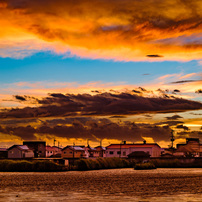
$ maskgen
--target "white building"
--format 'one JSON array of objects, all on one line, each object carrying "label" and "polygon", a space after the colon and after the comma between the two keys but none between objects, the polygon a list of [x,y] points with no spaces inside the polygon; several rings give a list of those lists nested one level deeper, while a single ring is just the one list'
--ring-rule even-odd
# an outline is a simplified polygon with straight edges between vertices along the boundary
[{"label": "white building", "polygon": [[150,154],[151,157],[160,157],[161,153],[161,148],[158,144],[154,143],[150,144],[142,143],[144,144],[112,144],[106,147],[106,157],[123,157],[127,158],[128,155],[135,151],[142,151],[146,153]]}]

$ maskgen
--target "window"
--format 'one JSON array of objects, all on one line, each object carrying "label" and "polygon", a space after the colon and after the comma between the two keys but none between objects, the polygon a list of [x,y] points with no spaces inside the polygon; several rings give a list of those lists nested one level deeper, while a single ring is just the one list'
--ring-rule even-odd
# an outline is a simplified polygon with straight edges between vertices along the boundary
[{"label": "window", "polygon": [[126,152],[124,150],[123,155],[124,156],[126,156]]},{"label": "window", "polygon": [[120,155],[121,153],[121,151],[116,151],[118,152],[116,153]]},{"label": "window", "polygon": [[71,154],[72,154],[72,151],[68,152]]},{"label": "window", "polygon": [[115,153],[112,151],[110,151],[109,154],[113,155]]},{"label": "window", "polygon": [[66,154],[66,152],[63,153]]}]

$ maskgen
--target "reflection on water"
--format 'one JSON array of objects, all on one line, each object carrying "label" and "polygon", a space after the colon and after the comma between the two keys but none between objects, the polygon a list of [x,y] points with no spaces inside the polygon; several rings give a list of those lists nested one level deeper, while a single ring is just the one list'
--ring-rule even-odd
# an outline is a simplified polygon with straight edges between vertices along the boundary
[{"label": "reflection on water", "polygon": [[0,201],[78,201],[146,201],[153,201],[157,202],[164,201],[202,201],[202,169],[161,169],[142,171],[138,171],[131,169],[115,169],[111,170],[87,171],[82,172],[72,171],[73,172],[51,173],[0,173],[0,184],[1,188],[0,193]]}]

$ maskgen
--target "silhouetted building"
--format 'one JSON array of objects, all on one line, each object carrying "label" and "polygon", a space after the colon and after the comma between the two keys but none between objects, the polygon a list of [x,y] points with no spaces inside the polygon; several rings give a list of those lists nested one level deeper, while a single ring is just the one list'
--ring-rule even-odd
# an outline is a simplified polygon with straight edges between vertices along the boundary
[{"label": "silhouetted building", "polygon": [[25,141],[24,140],[23,145],[27,145],[29,148],[29,149],[33,150],[34,154],[35,159],[36,158],[40,157],[41,158],[45,158],[46,156],[46,142],[44,141]]},{"label": "silhouetted building", "polygon": [[0,158],[8,158],[8,152],[6,148],[0,148]]}]

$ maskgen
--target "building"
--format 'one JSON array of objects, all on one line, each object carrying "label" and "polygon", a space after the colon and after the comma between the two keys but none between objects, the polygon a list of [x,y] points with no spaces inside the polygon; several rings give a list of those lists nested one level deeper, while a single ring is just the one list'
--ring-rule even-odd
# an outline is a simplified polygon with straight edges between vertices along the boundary
[{"label": "building", "polygon": [[93,158],[96,151],[96,149],[89,146],[89,145],[86,147],[84,147],[86,158]]},{"label": "building", "polygon": [[61,157],[62,149],[60,147],[54,146],[46,146],[46,157]]},{"label": "building", "polygon": [[44,141],[25,141],[24,140],[23,145],[27,145],[29,149],[33,150],[34,154],[35,159],[36,158],[40,157],[41,158],[45,158],[46,156],[46,142]]},{"label": "building", "polygon": [[106,147],[106,157],[120,157],[127,158],[130,153],[137,151],[142,151],[149,154],[152,157],[160,157],[161,153],[161,148],[158,144],[154,143],[148,144],[144,141],[144,143],[142,144],[126,144],[126,142],[123,143],[125,144],[112,144]]},{"label": "building", "polygon": [[62,149],[61,157],[63,158],[70,159],[75,159],[84,158],[86,157],[85,150],[85,149],[79,146],[66,146],[66,147]]},{"label": "building", "polygon": [[8,158],[8,153],[7,148],[0,148],[0,158],[5,159],[3,158]]},{"label": "building", "polygon": [[12,158],[11,159],[15,158],[19,159],[26,158],[33,158],[34,156],[34,152],[25,145],[14,145],[9,148],[8,149],[8,158]]},{"label": "building", "polygon": [[176,156],[193,157],[202,157],[202,144],[200,144],[199,138],[186,138],[186,143],[184,144],[177,144],[177,148],[175,153],[173,154]]},{"label": "building", "polygon": [[95,149],[93,153],[93,157],[97,157],[95,158],[102,157],[106,157],[106,148],[102,146],[98,146],[93,149]]}]

